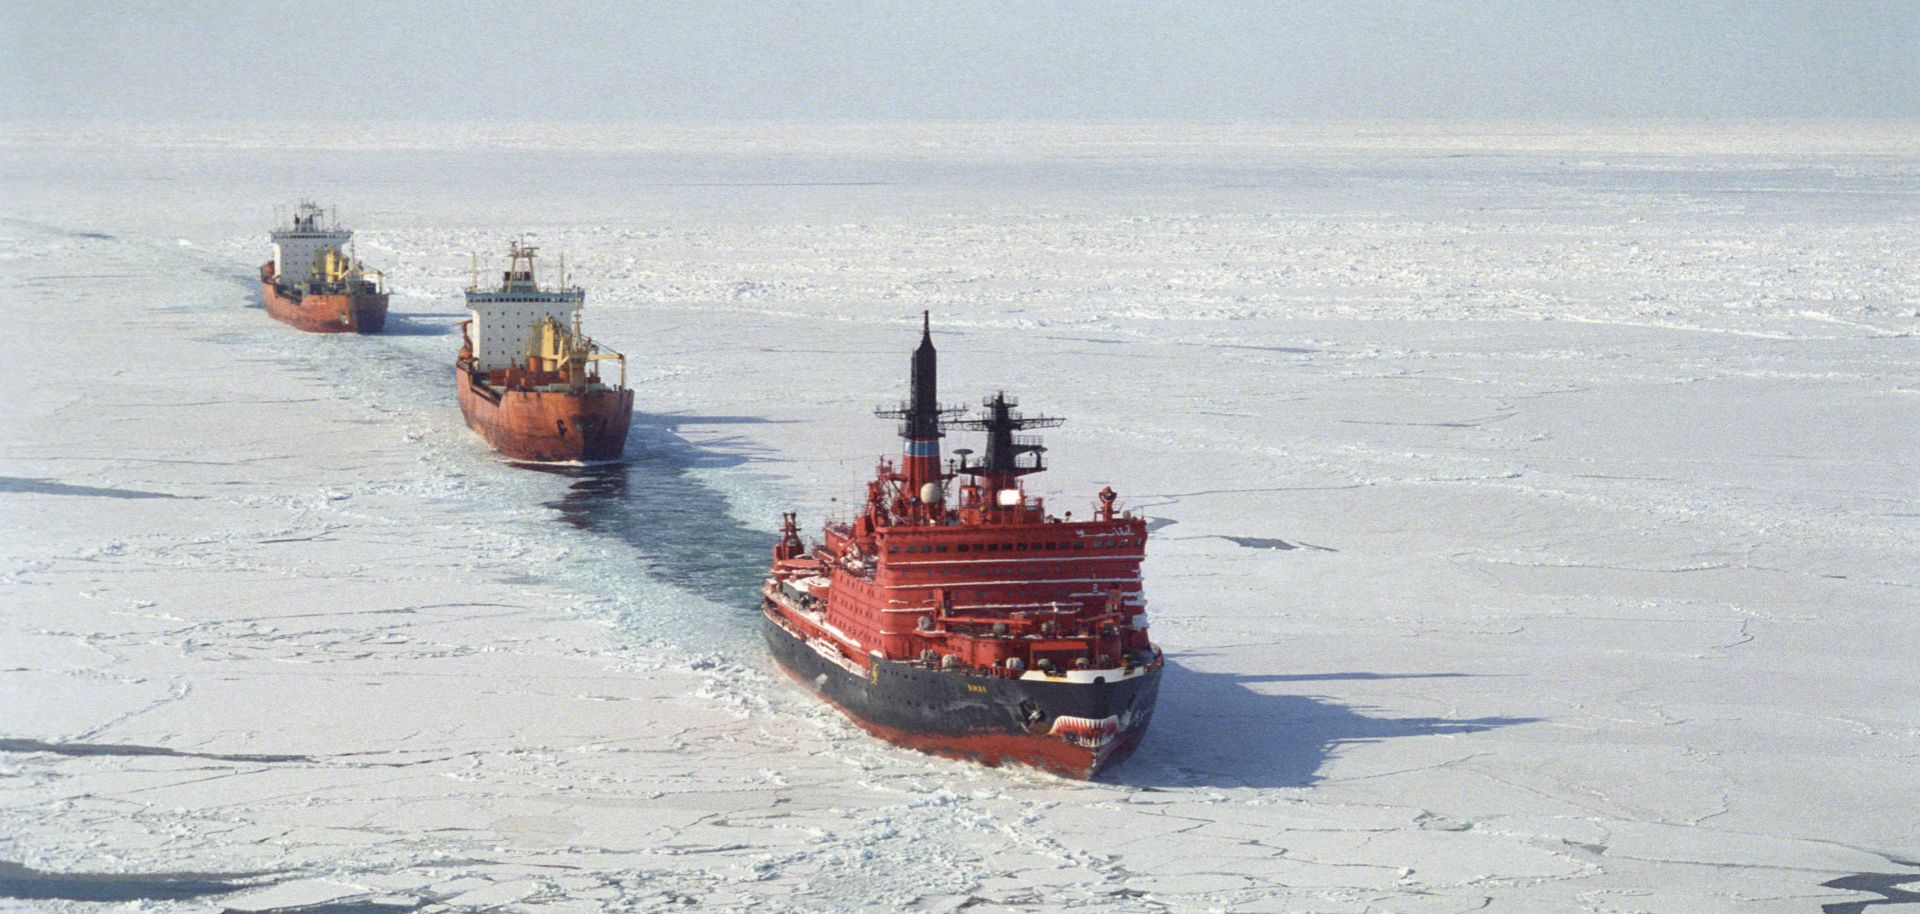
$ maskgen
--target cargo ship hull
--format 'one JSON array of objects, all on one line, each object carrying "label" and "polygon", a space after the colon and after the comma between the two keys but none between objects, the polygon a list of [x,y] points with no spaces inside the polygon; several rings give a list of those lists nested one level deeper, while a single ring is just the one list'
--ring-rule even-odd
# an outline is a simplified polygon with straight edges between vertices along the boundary
[{"label": "cargo ship hull", "polygon": [[324,333],[379,333],[384,327],[388,311],[389,295],[381,292],[366,292],[350,294],[297,293],[284,289],[276,283],[271,263],[261,269],[262,294],[266,311],[274,318],[304,331]]},{"label": "cargo ship hull", "polygon": [[764,633],[774,658],[787,673],[835,706],[866,731],[895,744],[936,755],[994,765],[1021,763],[1072,778],[1088,779],[1129,756],[1146,733],[1156,699],[1161,670],[1157,665],[1113,682],[1086,683],[1032,678],[1013,678],[943,670],[871,657],[869,669],[859,672],[819,651],[780,619],[774,606],[764,611]]},{"label": "cargo ship hull", "polygon": [[633,391],[629,389],[603,388],[579,392],[500,389],[483,383],[465,363],[456,365],[456,384],[459,401],[466,423],[498,451],[511,459],[541,462],[594,461],[616,460],[621,456],[632,418]]}]

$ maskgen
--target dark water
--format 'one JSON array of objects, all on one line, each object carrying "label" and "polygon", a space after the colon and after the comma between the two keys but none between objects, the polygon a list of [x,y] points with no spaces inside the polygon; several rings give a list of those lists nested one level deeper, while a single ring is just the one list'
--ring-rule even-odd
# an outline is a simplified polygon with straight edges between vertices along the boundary
[{"label": "dark water", "polygon": [[653,416],[637,415],[622,462],[581,466],[515,464],[520,469],[565,477],[571,481],[563,497],[546,503],[561,522],[576,529],[622,542],[641,556],[641,564],[631,570],[737,610],[743,623],[757,617],[759,583],[765,574],[776,535],[741,524],[731,515],[726,497],[693,475],[696,470],[739,467],[761,459],[756,447],[739,437],[696,447],[675,432],[682,426],[759,423],[768,420],[747,416]]},{"label": "dark water", "polygon": [[[477,517],[511,498],[514,506],[543,503],[565,527],[629,547],[640,559],[629,568],[604,564],[559,569],[564,584],[595,584],[590,590],[616,599],[634,592],[625,581],[649,578],[738,610],[743,632],[757,610],[757,589],[776,538],[733,521],[726,497],[698,477],[700,470],[743,467],[762,459],[757,445],[742,436],[702,435],[702,445],[693,445],[678,433],[683,428],[758,424],[769,420],[755,416],[641,413],[636,414],[622,462],[581,466],[509,463],[453,442],[452,464],[439,467],[444,473],[477,478]],[[455,326],[466,312],[446,307],[435,311],[390,314],[388,333],[350,338],[296,333],[261,319],[241,318],[222,342],[332,384],[341,396],[366,401],[386,416],[433,428],[436,435],[469,436],[458,424],[452,377]],[[202,265],[208,278],[233,290],[233,296],[215,295],[198,307],[258,306],[258,285],[231,264],[210,262]],[[524,485],[526,473],[567,479],[565,492],[555,500],[549,487]],[[652,634],[674,635],[675,619],[635,621]],[[539,569],[533,577],[547,577],[553,569]]]},{"label": "dark water", "polygon": [[414,313],[406,314],[390,311],[387,321],[381,332],[381,336],[455,336],[458,332],[458,322],[468,317],[466,312]]}]

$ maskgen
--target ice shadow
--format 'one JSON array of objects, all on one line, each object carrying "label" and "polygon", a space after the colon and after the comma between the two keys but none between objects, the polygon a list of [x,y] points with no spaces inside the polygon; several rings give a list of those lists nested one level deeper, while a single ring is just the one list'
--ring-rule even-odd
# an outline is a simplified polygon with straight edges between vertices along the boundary
[{"label": "ice shadow", "polygon": [[1295,682],[1466,677],[1461,673],[1396,674],[1371,672],[1316,674],[1247,674],[1203,671],[1171,659],[1165,668],[1151,728],[1135,756],[1110,776],[1117,783],[1146,787],[1308,787],[1320,782],[1322,766],[1342,747],[1405,737],[1464,734],[1543,720],[1536,717],[1487,717],[1462,719],[1372,716],[1321,695],[1271,694],[1258,687],[1266,684]]},{"label": "ice shadow", "polygon": [[[248,909],[248,914],[408,914],[438,903],[431,900],[421,900],[408,903],[360,901],[335,902],[287,907],[256,909]],[[239,909],[223,908],[221,914],[239,914]]]},{"label": "ice shadow", "polygon": [[694,445],[677,433],[685,426],[756,424],[774,421],[752,416],[655,415],[636,413],[622,461],[588,465],[518,464],[526,468],[571,478],[567,494],[547,504],[562,522],[581,530],[618,539],[635,549],[647,562],[638,570],[724,605],[739,607],[743,614],[757,613],[759,584],[765,573],[776,534],[744,524],[735,517],[726,496],[698,477],[698,471],[736,467],[762,459],[761,447],[738,435]]},{"label": "ice shadow", "polygon": [[71,757],[110,756],[151,756],[189,758],[222,761],[269,763],[281,762],[311,762],[311,757],[303,755],[223,754],[182,751],[161,747],[132,744],[77,743],[59,743],[19,738],[0,738],[0,753],[46,753]]},{"label": "ice shadow", "polygon": [[89,902],[134,902],[150,900],[184,900],[231,893],[243,889],[259,887],[258,879],[269,874],[197,873],[59,873],[39,871],[14,862],[0,860],[0,898]]},{"label": "ice shadow", "polygon": [[42,478],[0,476],[0,494],[31,494],[128,499],[171,499],[179,497],[168,493],[141,490],[69,484]]},{"label": "ice shadow", "polygon": [[[201,263],[200,272],[223,283],[231,283],[242,290],[242,309],[247,310],[265,311],[265,303],[262,293],[262,288],[257,273],[251,276],[235,274],[231,271],[229,263]],[[159,309],[169,311],[198,310],[196,306],[177,308]]]},{"label": "ice shadow", "polygon": [[457,332],[458,321],[467,317],[467,312],[405,313],[389,312],[380,335],[401,336],[448,336]]},{"label": "ice shadow", "polygon": [[1225,535],[1215,535],[1210,538],[1223,539],[1245,548],[1284,551],[1292,551],[1298,549],[1327,552],[1337,552],[1338,550],[1331,547],[1321,546],[1300,541],[1289,542],[1283,539]]},{"label": "ice shadow", "polygon": [[[1920,904],[1920,893],[1900,887],[1910,883],[1920,883],[1920,872],[1906,873],[1862,873],[1841,877],[1822,883],[1822,887],[1882,896],[1878,899],[1822,904],[1821,911],[1825,914],[1870,914],[1867,908],[1885,906],[1890,907]],[[1889,862],[1899,866],[1920,869],[1920,862],[1881,855]]]}]

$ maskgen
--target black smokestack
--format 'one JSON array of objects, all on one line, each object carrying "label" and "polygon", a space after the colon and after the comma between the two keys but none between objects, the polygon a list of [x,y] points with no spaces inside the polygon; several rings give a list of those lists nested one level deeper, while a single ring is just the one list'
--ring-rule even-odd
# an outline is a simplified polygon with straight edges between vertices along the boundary
[{"label": "black smokestack", "polygon": [[937,401],[937,353],[930,336],[930,318],[928,312],[923,311],[923,338],[913,355],[910,394],[910,409],[906,418],[906,432],[909,439],[923,440],[940,437],[939,409]]}]

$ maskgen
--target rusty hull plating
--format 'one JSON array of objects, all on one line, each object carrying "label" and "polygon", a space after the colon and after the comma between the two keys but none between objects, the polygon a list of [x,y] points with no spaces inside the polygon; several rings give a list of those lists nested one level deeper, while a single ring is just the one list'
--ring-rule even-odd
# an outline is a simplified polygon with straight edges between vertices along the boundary
[{"label": "rusty hull plating", "polygon": [[348,293],[301,293],[284,289],[274,282],[273,265],[269,263],[261,267],[262,296],[266,311],[271,317],[304,331],[322,333],[377,333],[383,331],[388,311],[389,294],[383,292],[367,291]]},{"label": "rusty hull plating", "polygon": [[275,228],[269,233],[274,257],[259,270],[264,306],[270,316],[304,331],[325,333],[379,333],[385,326],[389,301],[381,272],[368,269],[350,254],[351,231],[328,219],[327,212],[308,200],[298,207],[289,223]]},{"label": "rusty hull plating", "polygon": [[[626,385],[624,355],[604,350],[582,332],[580,315],[585,291],[575,287],[541,288],[534,276],[535,248],[515,241],[510,250],[510,265],[497,288],[481,289],[477,280],[465,293],[471,318],[461,323],[463,345],[456,359],[455,386],[465,422],[502,454],[516,460],[550,462],[617,460],[622,454],[632,418],[633,392]],[[620,380],[612,385],[602,382],[599,371],[602,361],[618,361]]]},{"label": "rusty hull plating", "polygon": [[503,455],[516,460],[545,462],[616,460],[622,455],[632,416],[633,392],[629,389],[604,388],[579,394],[493,387],[462,362],[456,365],[456,387],[465,422]]}]

